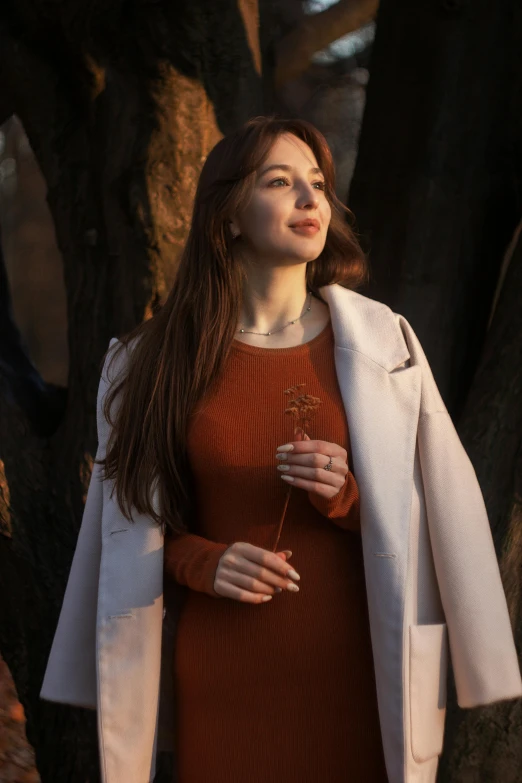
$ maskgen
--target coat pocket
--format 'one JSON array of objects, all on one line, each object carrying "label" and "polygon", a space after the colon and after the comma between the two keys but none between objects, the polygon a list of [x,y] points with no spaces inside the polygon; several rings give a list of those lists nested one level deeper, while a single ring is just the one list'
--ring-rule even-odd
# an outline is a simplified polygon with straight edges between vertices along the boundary
[{"label": "coat pocket", "polygon": [[413,757],[417,762],[423,762],[442,753],[446,708],[447,688],[446,684],[448,656],[447,627],[446,622],[441,624],[419,625],[410,626],[409,646],[410,682],[410,717],[411,749]]}]

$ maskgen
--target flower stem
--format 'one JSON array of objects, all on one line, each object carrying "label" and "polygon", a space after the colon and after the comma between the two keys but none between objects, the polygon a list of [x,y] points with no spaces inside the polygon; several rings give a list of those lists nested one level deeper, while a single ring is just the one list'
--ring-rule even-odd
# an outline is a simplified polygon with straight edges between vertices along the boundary
[{"label": "flower stem", "polygon": [[[272,552],[276,551],[280,538],[285,517],[291,493],[292,487],[293,486],[289,486],[287,492],[284,506],[280,522],[277,530],[277,534],[276,539]],[[302,440],[305,429],[304,427],[301,427],[301,432],[296,431],[300,428],[296,428],[294,431],[294,435],[296,435],[296,440]]]},{"label": "flower stem", "polygon": [[278,527],[276,539],[275,543],[271,552],[275,552],[277,548],[282,530],[284,520],[292,488],[290,485],[287,490],[286,498],[280,522]]}]

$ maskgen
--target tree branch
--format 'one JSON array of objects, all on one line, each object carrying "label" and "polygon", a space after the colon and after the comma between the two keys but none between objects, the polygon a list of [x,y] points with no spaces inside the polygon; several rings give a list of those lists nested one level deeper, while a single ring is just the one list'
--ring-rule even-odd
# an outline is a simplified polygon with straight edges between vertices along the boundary
[{"label": "tree branch", "polygon": [[301,23],[280,40],[276,46],[275,88],[279,89],[288,82],[294,80],[307,68],[312,56],[343,36],[358,29],[375,18],[379,5],[379,0],[340,0],[336,4],[317,14],[304,17]]}]

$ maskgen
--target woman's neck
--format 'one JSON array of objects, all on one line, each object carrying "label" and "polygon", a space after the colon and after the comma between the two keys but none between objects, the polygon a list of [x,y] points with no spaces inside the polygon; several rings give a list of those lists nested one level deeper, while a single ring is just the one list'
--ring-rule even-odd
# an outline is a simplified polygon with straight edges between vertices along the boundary
[{"label": "woman's neck", "polygon": [[312,298],[305,284],[297,289],[275,289],[274,286],[248,290],[244,292],[238,328],[261,333],[273,332],[285,326],[290,322],[310,317],[306,307],[313,306]]},{"label": "woman's neck", "polygon": [[[261,335],[247,332],[236,334],[234,338],[248,345],[270,348],[287,348],[303,344],[310,341],[322,331],[330,320],[329,306],[312,296],[311,303],[311,310],[300,320],[275,333],[268,336],[265,333]],[[251,332],[258,332],[254,328]]]}]

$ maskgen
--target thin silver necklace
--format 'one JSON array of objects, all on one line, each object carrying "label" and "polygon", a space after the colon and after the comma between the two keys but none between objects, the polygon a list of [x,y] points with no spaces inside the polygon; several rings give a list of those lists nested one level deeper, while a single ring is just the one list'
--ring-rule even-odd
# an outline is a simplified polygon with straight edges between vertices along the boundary
[{"label": "thin silver necklace", "polygon": [[312,291],[309,291],[310,300],[309,301],[309,305],[303,314],[303,315],[296,319],[289,322],[284,326],[277,330],[272,331],[267,333],[258,333],[241,329],[237,330],[237,333],[251,333],[266,336],[268,336],[284,329],[289,325],[295,324],[299,320],[305,316],[311,309],[311,301]]}]

